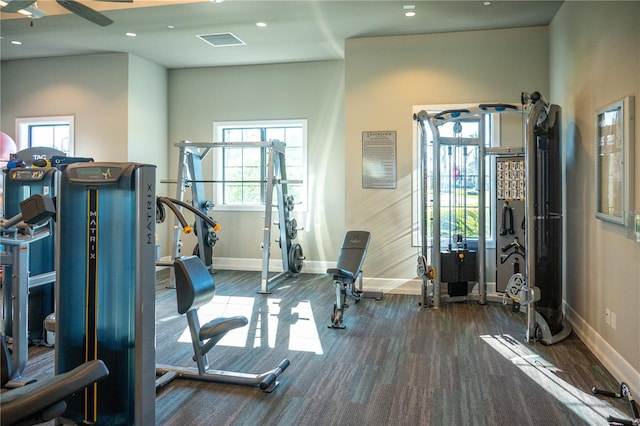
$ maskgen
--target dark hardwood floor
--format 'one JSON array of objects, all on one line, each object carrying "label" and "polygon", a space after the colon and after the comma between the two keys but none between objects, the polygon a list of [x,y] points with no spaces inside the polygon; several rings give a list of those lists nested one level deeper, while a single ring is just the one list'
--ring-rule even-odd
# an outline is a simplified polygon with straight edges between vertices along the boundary
[{"label": "dark hardwood floor", "polygon": [[[233,332],[209,353],[210,368],[257,373],[271,369],[286,357],[292,364],[280,377],[280,385],[271,393],[264,393],[258,388],[177,379],[158,391],[156,402],[156,425],[163,425],[582,425],[606,425],[607,414],[626,416],[630,415],[624,401],[591,396],[591,386],[614,390],[620,386],[575,335],[553,346],[524,342],[525,314],[513,313],[507,306],[470,303],[448,304],[437,310],[420,308],[419,296],[386,294],[380,301],[366,299],[346,309],[344,330],[328,329],[335,294],[330,276],[303,274],[282,280],[269,295],[256,294],[260,284],[260,272],[218,271],[214,276],[218,290],[213,302],[200,312],[201,323],[219,316],[242,314],[249,318],[249,326]],[[174,289],[167,288],[166,273],[160,272],[156,296],[156,363],[194,366],[186,319],[177,314]],[[32,347],[25,376],[45,377],[54,373],[54,350],[46,347]]]}]

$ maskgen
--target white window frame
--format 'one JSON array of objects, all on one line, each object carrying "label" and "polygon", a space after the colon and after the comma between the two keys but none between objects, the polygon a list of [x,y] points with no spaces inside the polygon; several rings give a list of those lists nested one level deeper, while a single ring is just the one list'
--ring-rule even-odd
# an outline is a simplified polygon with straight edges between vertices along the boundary
[{"label": "white window frame", "polygon": [[[421,136],[420,126],[414,123],[413,142],[412,198],[412,212],[411,225],[412,247],[421,247],[420,209],[422,205],[421,182],[421,170],[422,165],[420,155],[420,141]],[[421,111],[426,111],[430,113],[437,113],[447,110],[473,108],[478,105],[462,104],[438,104],[434,105],[413,105],[413,112],[414,115]],[[500,123],[500,113],[490,114],[490,135],[484,135],[491,138],[492,146],[500,146],[501,122]],[[488,216],[487,225],[490,231],[486,240],[486,247],[489,248],[495,247],[495,213]],[[486,207],[491,212],[490,206],[496,205],[496,192],[495,185],[489,184],[490,196]],[[487,179],[491,180],[495,176],[495,172],[493,162],[491,161],[486,169]]]},{"label": "white window frame", "polygon": [[[306,212],[308,201],[308,169],[307,162],[308,124],[307,119],[284,119],[282,120],[246,120],[213,122],[213,137],[214,141],[222,141],[222,134],[225,129],[234,128],[267,127],[279,127],[297,125],[302,127],[302,184],[294,184],[297,186],[302,186],[303,200],[295,199],[295,212]],[[264,204],[224,204],[221,192],[218,185],[213,185],[213,199],[216,210],[225,211],[264,211]],[[213,152],[214,180],[222,180],[222,149],[215,149]]]},{"label": "white window frame", "polygon": [[53,125],[68,124],[70,128],[69,131],[69,139],[68,150],[66,151],[61,150],[68,156],[74,156],[75,148],[74,140],[75,128],[73,115],[63,115],[59,116],[28,117],[16,118],[15,125],[16,144],[19,151],[25,149],[30,148],[29,131],[30,126],[39,125]]}]

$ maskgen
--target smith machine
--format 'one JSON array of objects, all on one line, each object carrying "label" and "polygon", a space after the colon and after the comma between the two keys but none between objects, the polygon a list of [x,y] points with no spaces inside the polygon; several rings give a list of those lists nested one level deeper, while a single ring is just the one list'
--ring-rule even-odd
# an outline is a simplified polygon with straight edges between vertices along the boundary
[{"label": "smith machine", "polygon": [[[286,180],[285,143],[275,140],[265,142],[211,142],[205,143],[185,141],[174,144],[179,150],[176,199],[183,203],[187,187],[191,189],[191,204],[206,215],[213,206],[212,202],[205,199],[204,183],[260,183],[264,185],[265,197],[265,207],[262,249],[262,265],[261,288],[259,293],[268,294],[277,281],[291,273],[296,274],[301,271],[304,259],[302,247],[294,241],[299,230],[296,219],[290,216],[295,206],[293,195],[288,194],[288,184],[301,184],[301,181]],[[267,157],[266,179],[257,181],[204,180],[202,162],[211,150],[222,148],[230,149],[245,148],[265,149]],[[195,227],[198,243],[194,254],[198,254],[203,263],[213,270],[212,249],[218,239],[216,232],[218,228],[212,228],[203,220],[196,220]],[[269,277],[269,264],[271,241],[272,211],[275,205],[277,209],[279,232],[279,244],[282,256],[282,272]],[[180,256],[181,241],[180,236],[180,227],[176,226],[174,231],[172,260]],[[274,204],[274,188],[276,192]]]},{"label": "smith machine", "polygon": [[[421,173],[422,199],[420,223],[422,243],[417,270],[422,280],[421,306],[439,308],[441,303],[474,300],[481,304],[511,300],[513,310],[527,312],[526,340],[551,344],[561,341],[570,334],[571,328],[564,321],[562,310],[562,194],[560,152],[561,107],[547,103],[538,92],[521,94],[522,105],[502,104],[482,104],[472,108],[449,110],[436,113],[421,111],[413,116],[420,126]],[[490,136],[488,115],[505,113],[526,114],[524,125],[524,147],[493,147],[487,140]],[[488,294],[486,279],[487,254],[491,255],[486,246],[488,236],[486,219],[489,209],[494,212],[495,226],[496,291]],[[489,175],[496,176],[489,187],[486,181]],[[441,286],[442,282],[447,284],[446,293]],[[492,173],[485,170],[489,163]],[[487,209],[487,196],[491,200]]]}]

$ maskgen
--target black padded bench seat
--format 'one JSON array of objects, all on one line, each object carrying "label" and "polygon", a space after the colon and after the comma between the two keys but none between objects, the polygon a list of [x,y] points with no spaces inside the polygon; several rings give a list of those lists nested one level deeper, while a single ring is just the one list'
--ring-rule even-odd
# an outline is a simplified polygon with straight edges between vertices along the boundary
[{"label": "black padded bench seat", "polygon": [[[367,231],[349,231],[345,234],[338,258],[336,267],[327,269],[327,273],[332,275],[336,291],[336,300],[331,318],[332,324],[328,327],[333,328],[346,328],[342,323],[344,309],[348,307],[346,300],[347,295],[354,298],[356,303],[360,301],[361,297],[370,298],[374,298],[379,301],[382,297],[382,292],[364,292],[362,289],[362,267],[364,263],[371,238],[371,233]],[[356,288],[356,281],[358,281],[358,287]]]}]

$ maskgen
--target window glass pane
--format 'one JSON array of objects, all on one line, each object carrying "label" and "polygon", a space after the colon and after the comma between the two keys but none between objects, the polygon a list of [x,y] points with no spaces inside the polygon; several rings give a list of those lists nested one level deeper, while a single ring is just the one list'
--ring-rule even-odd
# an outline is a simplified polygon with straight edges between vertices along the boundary
[{"label": "window glass pane", "polygon": [[280,127],[276,127],[278,128],[267,128],[266,131],[266,141],[274,140],[278,140],[282,142],[287,142],[285,139],[285,135],[284,128]]},{"label": "window glass pane", "polygon": [[228,142],[235,142],[242,141],[242,130],[240,129],[236,129],[230,128],[232,129],[225,129],[223,133],[223,141]]},{"label": "window glass pane", "polygon": [[249,129],[244,129],[243,132],[243,137],[242,141],[247,142],[255,142],[262,141],[262,133],[261,129],[257,128],[251,128]]},{"label": "window glass pane", "polygon": [[[217,186],[217,204],[257,204],[264,203],[267,187],[266,183],[268,167],[267,147],[252,147],[230,148],[226,146],[220,150],[221,155],[213,154],[220,169],[215,171],[216,178],[228,182]],[[218,127],[218,135],[222,136],[222,142],[228,143],[239,142],[266,142],[272,140],[278,140],[286,144],[285,165],[287,169],[283,172],[287,178],[304,181],[306,177],[305,142],[304,124],[278,123],[266,123],[262,125],[256,125],[249,123],[243,125],[240,121],[237,125],[231,124]],[[296,201],[306,201],[305,187],[301,185],[294,189],[294,185],[289,185],[287,189],[289,194],[294,195]]]}]

